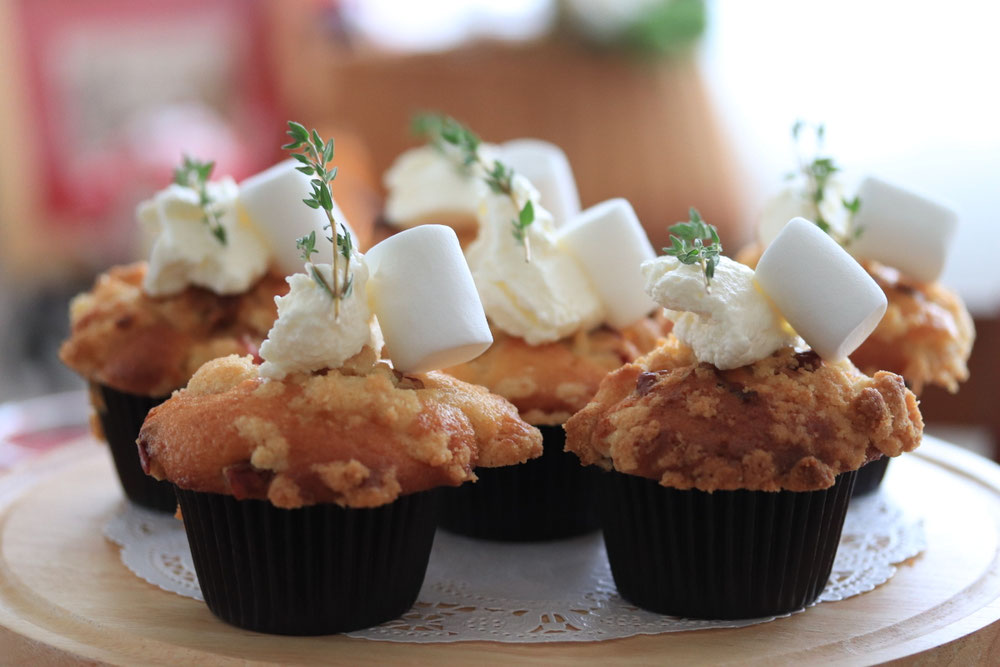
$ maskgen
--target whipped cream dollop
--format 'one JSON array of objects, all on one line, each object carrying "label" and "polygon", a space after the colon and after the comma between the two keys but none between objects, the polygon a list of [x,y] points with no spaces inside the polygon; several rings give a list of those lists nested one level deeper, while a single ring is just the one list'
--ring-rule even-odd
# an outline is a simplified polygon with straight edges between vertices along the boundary
[{"label": "whipped cream dollop", "polygon": [[814,221],[820,216],[830,224],[832,234],[840,236],[846,232],[848,221],[847,211],[841,202],[846,190],[841,182],[831,179],[824,191],[824,198],[818,205],[812,201],[804,184],[789,185],[765,203],[760,215],[757,228],[757,238],[760,244],[765,247],[769,245],[788,222],[795,217],[801,217]]},{"label": "whipped cream dollop", "polygon": [[[353,275],[353,285],[350,295],[341,299],[338,318],[331,296],[308,273],[297,273],[285,278],[291,287],[287,295],[276,298],[278,318],[258,351],[264,362],[260,368],[260,376],[278,380],[293,372],[309,372],[326,368],[339,368],[347,360],[362,350],[365,345],[375,345],[373,334],[374,323],[366,295],[366,285],[369,275],[368,268],[361,254],[353,253],[350,262],[350,270]],[[312,265],[329,284],[333,284],[331,264],[307,265],[306,270]]]},{"label": "whipped cream dollop", "polygon": [[153,297],[174,295],[192,285],[206,288],[220,295],[227,295],[245,292],[267,272],[271,254],[265,241],[254,226],[237,215],[235,203],[238,195],[238,187],[232,179],[227,178],[207,184],[207,191],[219,214],[219,223],[225,231],[226,242],[221,244],[204,221],[198,193],[193,189],[173,184],[138,206],[136,215],[140,224],[154,239],[143,289]]},{"label": "whipped cream dollop", "polygon": [[667,316],[674,322],[673,333],[680,340],[691,347],[698,361],[712,364],[722,370],[740,367],[766,357],[781,347],[803,344],[755,284],[753,270],[726,257],[721,257],[711,281],[711,291],[706,291],[704,274],[700,264],[685,265],[672,256],[663,256],[642,263],[642,270],[646,280],[646,292],[667,311]]},{"label": "whipped cream dollop", "polygon": [[[475,226],[480,201],[488,193],[488,187],[478,173],[470,174],[479,167],[464,168],[455,162],[455,158],[446,152],[450,147],[440,148],[430,145],[409,149],[400,155],[384,176],[383,181],[388,193],[384,213],[388,222],[394,226],[407,228],[427,222],[447,224],[457,228]],[[491,160],[496,147],[481,144],[479,150],[485,159]]]},{"label": "whipped cream dollop", "polygon": [[574,257],[562,249],[557,241],[552,217],[539,203],[539,194],[527,179],[517,173],[511,182],[515,198],[522,206],[531,199],[536,219],[525,231],[531,248],[531,261],[526,263],[524,246],[513,236],[512,221],[518,219],[519,210],[508,195],[488,192],[481,199],[478,214],[480,227],[478,238],[466,249],[466,256],[487,316],[500,329],[533,345],[554,341],[600,324],[605,314],[601,301]]}]

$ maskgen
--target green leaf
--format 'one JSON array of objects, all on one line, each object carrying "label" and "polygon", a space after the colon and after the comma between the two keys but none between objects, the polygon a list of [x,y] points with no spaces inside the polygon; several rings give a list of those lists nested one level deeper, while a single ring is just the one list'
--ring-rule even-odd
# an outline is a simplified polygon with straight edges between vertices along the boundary
[{"label": "green leaf", "polygon": [[681,264],[690,265],[698,263],[702,265],[706,283],[706,289],[709,289],[722,251],[722,245],[716,228],[704,221],[697,209],[692,206],[689,210],[689,221],[676,223],[669,228],[670,236],[670,248],[663,248],[664,254],[675,257]]},{"label": "green leaf", "polygon": [[534,210],[532,201],[530,199],[521,210],[519,216],[519,223],[522,228],[531,224],[534,220]]},{"label": "green leaf", "polygon": [[301,258],[306,261],[309,261],[311,255],[319,252],[315,249],[316,235],[315,231],[311,231],[309,235],[301,237],[296,240],[296,247],[302,251]]},{"label": "green leaf", "polygon": [[309,265],[309,271],[314,281],[318,285],[329,295],[331,299],[336,299],[332,289],[314,265]]},{"label": "green leaf", "polygon": [[300,143],[308,141],[309,134],[304,125],[294,121],[288,121],[288,129],[287,134]]},{"label": "green leaf", "polygon": [[329,187],[324,183],[319,189],[319,202],[323,209],[328,211],[332,210],[332,196]]},{"label": "green leaf", "polygon": [[212,233],[218,240],[222,245],[227,245],[227,234],[225,228],[217,226],[212,229]]}]

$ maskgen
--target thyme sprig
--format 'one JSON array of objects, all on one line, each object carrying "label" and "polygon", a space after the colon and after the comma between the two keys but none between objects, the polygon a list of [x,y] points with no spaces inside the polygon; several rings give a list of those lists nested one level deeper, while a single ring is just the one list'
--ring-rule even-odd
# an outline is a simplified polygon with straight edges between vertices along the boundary
[{"label": "thyme sprig", "polygon": [[[810,125],[798,119],[792,126],[792,137],[799,154],[798,172],[793,172],[790,176],[802,175],[806,181],[806,196],[813,205],[815,213],[815,224],[845,247],[861,235],[862,230],[854,228],[853,219],[860,206],[860,201],[858,197],[851,199],[841,198],[840,202],[847,212],[848,220],[846,232],[842,235],[835,234],[831,223],[824,216],[821,204],[826,199],[833,176],[841,171],[832,158],[823,156],[825,137],[825,124]],[[807,127],[811,127],[815,136],[815,152],[810,159],[803,155],[802,146],[802,133]]]},{"label": "thyme sprig", "polygon": [[705,277],[706,291],[711,292],[711,282],[722,251],[722,245],[716,227],[705,222],[695,207],[689,207],[689,221],[676,223],[669,228],[671,247],[661,249],[667,255],[676,257],[682,264],[700,264]]},{"label": "thyme sprig", "polygon": [[[302,201],[309,207],[323,210],[329,222],[323,227],[331,232],[327,238],[334,246],[332,261],[332,286],[327,282],[314,266],[310,265],[310,276],[333,298],[336,317],[339,317],[341,299],[349,297],[353,288],[353,275],[350,270],[351,255],[353,248],[352,238],[346,226],[336,221],[333,215],[333,199],[329,185],[337,176],[337,166],[328,169],[327,165],[334,157],[334,138],[324,141],[316,130],[309,130],[302,124],[289,120],[287,133],[293,140],[282,149],[291,151],[302,150],[292,154],[293,158],[302,164],[297,170],[312,177],[310,196]],[[315,231],[297,240],[297,246],[302,252],[303,259],[309,263],[311,255],[317,253],[315,248],[316,236]],[[344,258],[343,269],[340,268],[340,258]]]},{"label": "thyme sprig", "polygon": [[481,140],[474,132],[453,118],[440,114],[418,114],[412,121],[411,128],[415,134],[428,140],[430,144],[436,147],[457,162],[458,166],[470,171],[477,167],[481,170],[483,179],[492,192],[508,196],[518,212],[517,219],[511,220],[512,234],[516,241],[524,247],[526,263],[531,261],[530,239],[527,233],[528,229],[535,220],[534,205],[530,199],[522,205],[518,200],[513,187],[514,169],[497,158],[490,164],[480,153]]},{"label": "thyme sprig", "polygon": [[194,190],[198,196],[203,221],[220,244],[227,245],[227,233],[220,220],[220,212],[217,204],[209,194],[207,189],[207,185],[215,166],[215,161],[204,162],[183,154],[181,165],[174,170],[174,183]]}]

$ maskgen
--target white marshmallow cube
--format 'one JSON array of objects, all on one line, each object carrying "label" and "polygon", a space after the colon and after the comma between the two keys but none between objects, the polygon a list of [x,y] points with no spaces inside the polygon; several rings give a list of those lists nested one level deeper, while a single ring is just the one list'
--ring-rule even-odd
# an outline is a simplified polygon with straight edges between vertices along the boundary
[{"label": "white marshmallow cube", "polygon": [[640,268],[642,262],[655,258],[656,254],[630,203],[622,198],[615,198],[595,205],[578,214],[557,231],[557,242],[577,259],[604,306],[608,324],[620,329],[633,323],[650,313],[657,305],[645,291],[645,279]]},{"label": "white marshmallow cube", "polygon": [[542,205],[551,213],[557,226],[563,225],[581,210],[580,200],[574,176],[569,162],[564,152],[557,145],[537,139],[522,138],[506,142],[501,147],[501,159],[531,182],[540,192]]},{"label": "white marshmallow cube", "polygon": [[464,363],[482,354],[493,341],[480,298],[454,230],[447,226],[431,224],[408,229],[388,238],[371,248],[364,256],[371,275],[367,284],[369,304],[379,321],[387,350],[395,368],[401,371],[418,373]]},{"label": "white marshmallow cube", "polygon": [[861,235],[848,247],[857,258],[874,260],[897,269],[902,273],[919,281],[928,282],[936,280],[942,274],[948,249],[957,229],[958,219],[955,211],[904,189],[870,176],[863,181],[857,193],[861,205],[854,219],[854,226],[861,230]]},{"label": "white marshmallow cube", "polygon": [[[329,262],[333,246],[326,239],[334,234],[324,228],[328,221],[323,209],[312,209],[302,202],[312,193],[311,178],[295,169],[302,164],[292,160],[285,160],[240,182],[237,202],[241,212],[259,232],[271,251],[274,265],[287,276],[302,271],[304,261],[296,245],[296,239],[316,232],[318,254],[313,256],[316,262]],[[357,239],[346,218],[334,200],[332,213],[336,222],[345,224],[357,245]]]},{"label": "white marshmallow cube", "polygon": [[861,265],[815,224],[798,216],[788,223],[761,256],[755,272],[756,283],[771,300],[796,332],[824,359],[836,362],[848,356],[866,339],[879,323],[887,308],[887,297]]}]

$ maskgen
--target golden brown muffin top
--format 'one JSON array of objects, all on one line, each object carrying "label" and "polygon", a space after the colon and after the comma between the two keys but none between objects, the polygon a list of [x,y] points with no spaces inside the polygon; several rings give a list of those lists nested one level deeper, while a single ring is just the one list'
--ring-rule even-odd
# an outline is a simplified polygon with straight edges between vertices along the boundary
[{"label": "golden brown muffin top", "polygon": [[494,343],[485,353],[473,360],[443,371],[465,382],[483,386],[512,402],[527,422],[536,425],[561,425],[573,414],[582,409],[593,396],[605,375],[653,348],[671,326],[669,320],[648,318],[620,331],[603,327],[546,344],[530,345],[520,338],[508,335],[493,327]]},{"label": "golden brown muffin top", "polygon": [[273,273],[265,276],[243,295],[220,296],[206,289],[191,287],[174,296],[154,298],[143,292],[142,284],[147,268],[145,261],[112,268],[97,278],[93,289],[74,298],[70,306],[71,335],[60,348],[60,357],[64,363],[85,378],[122,391],[149,396],[163,396],[182,386],[204,362],[224,355],[254,353],[277,317],[274,297],[287,293],[288,286],[283,277]]},{"label": "golden brown muffin top", "polygon": [[906,389],[900,376],[882,371],[867,378],[848,361],[831,365],[813,353],[784,348],[751,365],[724,371],[696,360],[690,349],[672,337],[650,354],[608,375],[591,403],[567,422],[567,450],[577,453],[584,462],[659,481],[660,485],[682,489],[718,490],[807,491],[831,487],[837,474],[856,469],[882,454],[892,457],[918,447],[924,427],[915,396]]},{"label": "golden brown muffin top", "polygon": [[[871,375],[880,369],[903,375],[908,386],[919,396],[927,384],[942,386],[952,393],[957,392],[959,382],[969,379],[967,364],[975,337],[973,321],[960,296],[937,282],[923,283],[908,279],[897,270],[875,262],[867,261],[861,264],[883,290],[888,300],[887,311],[873,333],[850,357],[851,361],[866,374]],[[763,253],[760,244],[752,244],[740,250],[737,260],[753,269]]]},{"label": "golden brown muffin top", "polygon": [[975,337],[973,321],[960,297],[937,282],[923,283],[908,280],[896,270],[873,262],[865,262],[864,266],[886,294],[889,303],[886,314],[870,337],[851,355],[851,360],[865,373],[872,374],[879,369],[901,374],[918,397],[924,386],[930,384],[941,386],[953,393],[958,390],[958,383],[967,379],[969,375],[967,364]]},{"label": "golden brown muffin top", "polygon": [[268,500],[277,507],[294,508],[323,502],[352,507],[372,507],[389,503],[401,495],[474,480],[473,468],[518,464],[542,454],[541,433],[520,419],[514,406],[496,395],[438,372],[406,376],[394,371],[367,347],[340,369],[314,374],[292,374],[282,381],[261,379],[251,357],[229,356],[206,363],[192,378],[188,386],[149,413],[138,438],[140,457],[147,474],[189,490]]}]

